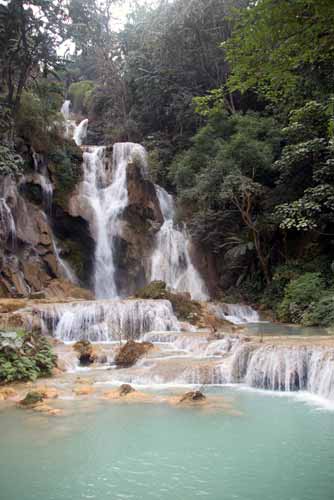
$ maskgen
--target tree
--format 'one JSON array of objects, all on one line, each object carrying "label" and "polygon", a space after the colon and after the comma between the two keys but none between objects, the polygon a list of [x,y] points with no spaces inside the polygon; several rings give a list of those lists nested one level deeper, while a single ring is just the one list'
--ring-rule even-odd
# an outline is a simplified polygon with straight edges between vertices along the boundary
[{"label": "tree", "polygon": [[50,1],[46,0],[11,0],[7,6],[0,5],[0,48],[1,84],[3,91],[6,95],[6,101],[9,107],[17,111],[20,105],[22,93],[30,81],[39,77],[41,73],[45,76],[56,67],[59,61],[56,50],[63,38],[66,18],[65,1],[61,0]]},{"label": "tree", "polygon": [[224,180],[221,190],[221,198],[227,205],[231,204],[237,209],[245,226],[248,228],[251,233],[257,256],[267,284],[270,284],[270,276],[269,267],[270,253],[266,247],[256,211],[260,201],[264,194],[264,187],[258,183],[247,177],[240,175],[228,175]]},{"label": "tree", "polygon": [[333,90],[332,66],[334,59],[334,4],[332,0],[253,0],[249,9],[242,9],[236,17],[232,38],[224,46],[227,50],[227,57],[232,69],[232,74],[229,80],[229,87],[231,91],[239,90],[243,92],[249,89],[254,88],[269,99],[286,105],[286,101],[301,104],[305,98],[322,97]]},{"label": "tree", "polygon": [[287,143],[282,152],[281,158],[275,163],[275,167],[280,173],[279,181],[280,185],[289,185],[288,196],[290,200],[276,207],[276,212],[281,228],[285,230],[310,231],[315,230],[326,231],[327,225],[334,222],[334,148],[333,141],[328,135],[331,117],[327,106],[310,100],[301,108],[291,111],[289,125],[283,130]]}]

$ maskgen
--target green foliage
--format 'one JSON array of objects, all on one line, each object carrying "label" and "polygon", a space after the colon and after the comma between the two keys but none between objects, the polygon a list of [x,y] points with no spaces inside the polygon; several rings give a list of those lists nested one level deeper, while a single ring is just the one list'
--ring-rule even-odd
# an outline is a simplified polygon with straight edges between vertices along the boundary
[{"label": "green foliage", "polygon": [[302,107],[291,111],[289,124],[283,131],[287,139],[288,143],[284,148],[280,159],[275,163],[275,167],[280,173],[280,184],[289,184],[292,195],[298,198],[276,207],[276,216],[281,228],[285,230],[310,231],[319,228],[324,229],[325,225],[333,220],[334,212],[334,176],[332,167],[334,162],[333,148],[327,136],[329,119],[328,108],[324,105],[310,100]]},{"label": "green foliage", "polygon": [[4,176],[9,175],[16,177],[23,173],[24,167],[24,162],[21,156],[16,153],[13,148],[8,147],[0,144],[0,176]]},{"label": "green foliage", "polygon": [[79,147],[77,147],[73,141],[65,140],[55,146],[52,151],[50,151],[48,156],[49,162],[48,168],[52,173],[52,177],[56,185],[55,196],[55,200],[62,206],[66,206],[68,196],[73,190],[82,177],[82,153]]},{"label": "green foliage", "polygon": [[287,99],[291,102],[303,102],[305,96],[314,97],[324,96],[332,90],[332,80],[331,67],[334,56],[334,5],[332,0],[260,0],[256,2],[251,2],[250,7],[238,12],[232,37],[224,46],[227,50],[227,56],[232,68],[232,74],[229,80],[230,89],[243,91],[255,89],[268,98],[286,105]]},{"label": "green foliage", "polygon": [[0,383],[7,383],[22,380],[26,381],[30,380],[33,381],[38,377],[51,375],[51,372],[56,363],[56,356],[53,354],[51,346],[47,338],[41,335],[33,334],[25,334],[20,342],[10,342],[0,338]]},{"label": "green foliage", "polygon": [[42,75],[45,77],[58,66],[60,61],[57,52],[57,48],[62,42],[65,32],[67,22],[65,7],[63,1],[35,0],[24,1],[20,0],[10,0],[0,5],[0,86],[5,88],[7,105],[16,113],[19,109],[23,90],[27,88],[32,80],[36,80],[36,76]]},{"label": "green foliage", "polygon": [[15,122],[17,135],[22,138],[34,148],[37,152],[48,152],[52,147],[57,138],[61,133],[61,117],[59,113],[62,100],[62,86],[51,82],[42,81],[37,89],[23,91],[19,110],[16,115]]},{"label": "green foliage", "polygon": [[72,104],[72,108],[75,113],[79,112],[85,115],[87,115],[90,106],[92,101],[92,97],[94,89],[94,82],[88,80],[76,82],[71,84],[68,91],[69,98]]},{"label": "green foliage", "polygon": [[306,273],[293,280],[285,287],[283,300],[279,305],[277,309],[278,316],[280,320],[288,322],[299,323],[303,322],[304,315],[306,314],[310,305],[311,304],[318,301],[324,292],[325,284],[323,279],[320,273]]},{"label": "green foliage", "polygon": [[334,325],[334,295],[333,290],[331,293],[327,292],[319,301],[311,303],[307,311],[304,315],[303,320],[303,324],[306,326],[315,326],[330,327]]}]

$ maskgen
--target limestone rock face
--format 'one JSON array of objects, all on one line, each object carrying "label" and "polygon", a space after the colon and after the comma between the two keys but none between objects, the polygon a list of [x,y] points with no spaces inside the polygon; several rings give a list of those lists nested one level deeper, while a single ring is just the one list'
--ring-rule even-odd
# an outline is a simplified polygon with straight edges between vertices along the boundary
[{"label": "limestone rock face", "polygon": [[163,222],[163,216],[161,211],[154,184],[148,180],[144,178],[139,167],[134,163],[129,163],[127,169],[128,204],[127,210],[135,216],[139,217],[143,220],[155,222],[161,225]]},{"label": "limestone rock face", "polygon": [[[8,176],[0,178],[0,297],[24,297],[43,298],[44,290],[48,290],[45,296],[57,296],[63,298],[69,287],[49,285],[56,279],[61,280],[70,279],[62,263],[63,251],[61,242],[58,248],[56,241],[66,241],[66,257],[70,266],[74,260],[81,283],[88,287],[91,274],[91,268],[93,256],[93,244],[89,234],[88,225],[85,221],[72,217],[61,208],[55,201],[51,208],[53,187],[48,172],[47,162],[43,156],[31,151],[26,146],[25,157],[27,164],[31,164],[31,171],[18,179]],[[42,171],[37,171],[40,163]]]}]

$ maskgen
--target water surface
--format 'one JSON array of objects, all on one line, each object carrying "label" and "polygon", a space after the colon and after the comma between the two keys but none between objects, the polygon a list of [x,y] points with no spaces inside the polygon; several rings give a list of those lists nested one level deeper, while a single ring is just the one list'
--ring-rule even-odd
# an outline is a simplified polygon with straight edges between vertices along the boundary
[{"label": "water surface", "polygon": [[45,417],[22,410],[4,410],[0,412],[0,480],[2,500],[32,500],[133,499],[190,500],[197,498],[220,500],[334,500],[334,413],[309,406],[293,399],[234,389],[219,389],[242,415],[238,416],[227,413],[175,407],[161,404],[121,405],[104,402],[66,402],[73,414],[62,417]]}]

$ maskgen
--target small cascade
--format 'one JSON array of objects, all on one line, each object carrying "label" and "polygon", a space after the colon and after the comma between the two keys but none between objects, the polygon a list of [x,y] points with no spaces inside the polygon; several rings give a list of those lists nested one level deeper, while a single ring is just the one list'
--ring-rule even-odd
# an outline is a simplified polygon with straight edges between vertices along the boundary
[{"label": "small cascade", "polygon": [[77,125],[75,120],[71,118],[71,100],[65,100],[62,106],[60,111],[65,121],[65,137],[70,139],[72,138],[78,146],[81,146],[87,135],[88,123],[88,119],[84,119]]},{"label": "small cascade", "polygon": [[135,339],[150,331],[179,331],[179,324],[173,312],[170,302],[163,300],[128,300],[122,301],[116,300],[103,301],[57,304],[46,306],[34,307],[33,311],[40,317],[46,331],[62,341],[74,341],[85,339],[95,342],[109,342],[121,339]]},{"label": "small cascade", "polygon": [[16,245],[16,227],[14,219],[11,210],[6,202],[5,198],[0,198],[0,234],[6,242],[9,241],[12,248],[14,249]]},{"label": "small cascade", "polygon": [[74,284],[78,284],[79,281],[69,263],[68,263],[63,259],[61,258],[59,249],[56,241],[54,237],[52,237],[52,245],[55,257],[56,257],[58,269],[59,271],[65,279],[73,283]]},{"label": "small cascade", "polygon": [[244,343],[239,345],[233,354],[230,369],[230,382],[243,382],[252,387],[276,391],[308,391],[316,395],[329,399],[334,399],[334,348],[299,346],[283,346],[267,345],[259,347],[255,344]]},{"label": "small cascade", "polygon": [[147,157],[144,148],[138,144],[130,143],[116,143],[113,147],[113,160],[111,170],[107,160],[104,147],[88,147],[84,153],[84,179],[80,188],[81,196],[86,199],[91,210],[90,223],[92,233],[96,239],[95,260],[95,294],[98,299],[107,298],[118,298],[116,279],[115,246],[117,237],[120,233],[120,218],[128,202],[128,196],[126,176],[128,163],[138,157],[143,165]]},{"label": "small cascade", "polygon": [[78,126],[75,126],[73,133],[73,138],[75,142],[78,146],[81,146],[87,135],[88,123],[88,119],[83,119]]},{"label": "small cascade", "polygon": [[235,304],[231,304],[223,303],[219,304],[208,304],[209,309],[217,318],[228,321],[234,324],[238,325],[250,323],[256,323],[260,322],[260,318],[258,312],[251,307],[247,305]]},{"label": "small cascade", "polygon": [[[34,182],[38,184],[42,191],[42,196],[43,206],[46,213],[51,214],[52,205],[53,197],[53,186],[50,179],[47,167],[44,157],[33,150],[32,155],[34,166],[35,173],[33,177]],[[24,177],[21,182],[23,182],[27,179]]]},{"label": "small cascade", "polygon": [[71,101],[69,100],[65,100],[62,106],[60,111],[63,116],[65,120],[70,120],[70,113]]},{"label": "small cascade", "polygon": [[208,299],[208,292],[204,282],[199,273],[192,263],[189,251],[190,242],[185,229],[177,228],[174,223],[175,210],[173,197],[160,187],[156,185],[156,190],[162,214],[164,218],[164,222],[157,235],[156,240],[156,245],[151,262],[151,268],[150,281],[160,280],[165,282],[171,288],[183,292],[189,292],[194,300],[204,300]]}]

